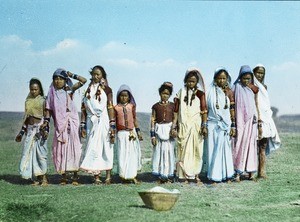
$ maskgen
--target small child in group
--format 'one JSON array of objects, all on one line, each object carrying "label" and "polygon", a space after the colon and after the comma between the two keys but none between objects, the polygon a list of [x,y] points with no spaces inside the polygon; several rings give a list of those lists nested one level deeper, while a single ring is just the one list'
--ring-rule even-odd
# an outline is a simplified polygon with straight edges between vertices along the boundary
[{"label": "small child in group", "polygon": [[208,136],[205,142],[205,147],[207,154],[207,175],[208,179],[214,182],[220,182],[224,181],[231,182],[231,179],[234,175],[232,152],[232,145],[231,137],[234,137],[236,133],[235,122],[235,105],[233,93],[230,88],[231,78],[227,70],[223,67],[220,67],[215,70],[213,81],[210,86],[207,95],[208,119]]},{"label": "small child in group", "polygon": [[202,183],[199,177],[202,167],[203,145],[203,137],[207,137],[207,108],[205,94],[205,85],[200,71],[196,68],[191,68],[186,71],[184,82],[184,86],[177,94],[174,100],[175,102],[174,119],[172,129],[172,133],[173,137],[177,134],[176,130],[178,126],[177,145],[177,172],[179,180],[183,180],[184,182],[188,182],[188,180],[194,180],[200,186]]},{"label": "small child in group", "polygon": [[237,135],[234,147],[233,148],[233,155],[234,167],[236,174],[235,179],[238,183],[240,180],[240,175],[246,172],[249,174],[249,180],[254,180],[254,174],[257,170],[257,143],[258,129],[257,98],[257,94],[259,89],[253,83],[253,73],[251,69],[248,65],[243,65],[240,69],[239,75],[236,81],[235,81],[233,89],[235,98],[235,107],[236,119]]},{"label": "small child in group", "polygon": [[38,185],[47,186],[48,182],[46,177],[47,167],[47,142],[43,131],[39,129],[43,122],[44,111],[45,105],[45,99],[41,81],[35,78],[32,78],[29,83],[29,89],[30,91],[26,99],[25,104],[25,113],[23,121],[23,125],[21,130],[14,140],[17,142],[21,142],[24,133],[26,137],[24,141],[23,146],[22,156],[20,164],[20,173],[23,179],[30,179],[33,181],[33,185]]},{"label": "small child in group", "polygon": [[258,178],[267,179],[266,170],[266,155],[270,153],[270,151],[276,150],[280,147],[281,143],[274,121],[272,117],[273,113],[271,109],[271,105],[268,92],[265,83],[265,68],[262,64],[258,64],[253,70],[254,74],[254,83],[259,89],[257,96],[258,104],[258,117],[259,115],[258,125],[260,134],[258,140],[258,154],[259,152],[258,159]]},{"label": "small child in group", "polygon": [[[106,177],[105,184],[111,184],[111,171],[113,167],[113,151],[115,131],[115,122],[112,89],[108,86],[107,79],[107,74],[102,66],[96,65],[98,66],[93,67],[90,73],[92,77],[89,85],[84,95],[82,102],[81,125],[81,137],[87,137],[87,141],[86,150],[81,164],[80,169],[88,172],[94,175],[94,184],[98,185],[102,183],[100,177],[101,171],[106,171]],[[84,130],[86,126],[87,130]]]},{"label": "small child in group", "polygon": [[172,83],[168,82],[164,82],[159,89],[160,101],[156,103],[152,106],[151,127],[150,134],[151,138],[151,142],[153,146],[152,167],[152,174],[158,176],[160,183],[169,182],[173,181],[174,177],[175,163],[175,155],[174,150],[175,142],[174,138],[170,136],[171,134],[172,124],[174,116],[174,103],[168,101],[173,91],[173,87]]},{"label": "small child in group", "polygon": [[[54,129],[53,148],[52,153],[54,165],[57,172],[62,175],[62,178],[60,184],[63,185],[67,184],[67,172],[73,172],[72,185],[78,185],[78,177],[79,163],[81,155],[81,146],[79,132],[79,117],[73,98],[74,92],[86,83],[86,79],[63,69],[57,69],[53,75],[53,80],[48,93],[46,101],[46,108],[43,128],[49,129],[50,116],[52,116],[54,123],[55,131]],[[73,85],[73,84],[70,78],[72,78],[79,81]]]},{"label": "small child in group", "polygon": [[117,93],[117,105],[114,106],[116,119],[117,139],[118,161],[118,171],[119,175],[123,182],[130,181],[136,184],[140,183],[136,178],[138,172],[141,168],[141,152],[139,140],[143,140],[138,124],[136,113],[136,105],[135,100],[131,92],[130,88],[126,85],[121,85]]}]

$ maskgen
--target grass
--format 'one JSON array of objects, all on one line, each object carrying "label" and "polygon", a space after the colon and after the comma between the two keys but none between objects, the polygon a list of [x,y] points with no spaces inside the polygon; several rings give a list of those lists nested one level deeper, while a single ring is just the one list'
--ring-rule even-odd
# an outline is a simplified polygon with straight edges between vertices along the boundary
[{"label": "grass", "polygon": [[[49,147],[49,176],[51,184],[47,187],[33,187],[25,180],[21,179],[18,173],[18,166],[21,153],[20,144],[13,141],[15,134],[19,131],[21,116],[11,115],[6,116],[0,113],[1,136],[0,141],[0,159],[1,163],[0,174],[0,221],[145,221],[271,221],[300,221],[300,164],[299,160],[300,140],[300,133],[281,133],[282,148],[274,153],[268,158],[267,167],[268,179],[256,182],[244,180],[240,183],[220,184],[213,186],[209,184],[199,187],[192,184],[184,184],[178,183],[161,185],[168,189],[180,189],[181,195],[177,203],[170,211],[158,212],[145,207],[137,192],[141,190],[149,189],[157,185],[154,178],[149,174],[151,167],[150,162],[145,162],[139,177],[144,182],[140,185],[114,183],[109,186],[102,185],[98,186],[92,185],[91,176],[81,173],[80,181],[85,185],[75,186],[70,185],[64,186],[58,186],[59,178],[53,168],[50,156],[50,141],[48,141]],[[143,152],[143,158],[147,160],[151,157],[151,148],[148,136],[148,130],[149,115],[139,114],[141,128],[144,133],[145,140],[142,144]],[[116,175],[113,180],[117,181]]]}]

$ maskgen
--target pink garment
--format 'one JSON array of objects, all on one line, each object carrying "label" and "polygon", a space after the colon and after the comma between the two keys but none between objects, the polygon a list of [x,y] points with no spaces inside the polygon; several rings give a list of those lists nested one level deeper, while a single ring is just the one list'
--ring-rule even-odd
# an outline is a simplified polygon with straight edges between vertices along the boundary
[{"label": "pink garment", "polygon": [[48,94],[46,102],[46,109],[50,110],[52,116],[54,120],[55,133],[54,133],[52,154],[55,167],[56,171],[61,174],[67,171],[78,171],[79,167],[79,163],[81,155],[81,146],[79,135],[79,117],[74,102],[71,98],[67,91],[63,89],[57,90],[51,84]]},{"label": "pink garment", "polygon": [[236,83],[233,90],[235,95],[236,113],[236,118],[237,134],[235,146],[233,148],[233,158],[235,171],[238,173],[249,172],[253,172],[257,171],[257,112],[255,102],[255,95],[252,90],[248,87],[243,87],[240,83]]}]

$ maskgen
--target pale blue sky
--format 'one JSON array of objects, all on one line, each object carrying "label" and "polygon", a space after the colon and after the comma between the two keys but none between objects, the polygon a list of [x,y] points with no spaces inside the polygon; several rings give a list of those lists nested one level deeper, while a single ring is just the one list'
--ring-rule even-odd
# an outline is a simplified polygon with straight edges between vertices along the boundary
[{"label": "pale blue sky", "polygon": [[[240,66],[247,64],[252,67],[259,63],[266,65],[266,81],[273,106],[279,107],[279,115],[300,113],[299,84],[297,72],[300,67],[300,2],[254,2],[166,1],[31,1],[0,0],[0,74],[1,78],[0,111],[23,111],[25,98],[28,92],[28,82],[32,76],[41,79],[46,93],[51,82],[52,74],[56,68],[61,67],[89,78],[88,70],[95,65],[103,65],[108,74],[109,83],[115,94],[121,84],[129,84],[136,98],[138,111],[150,112],[152,104],[159,100],[157,89],[166,80],[174,83],[174,94],[182,87],[185,70],[194,65],[201,70],[207,86],[211,83],[214,70],[219,66],[225,66],[229,71],[233,79],[237,77]],[[76,96],[76,102],[78,106],[83,89]]]}]

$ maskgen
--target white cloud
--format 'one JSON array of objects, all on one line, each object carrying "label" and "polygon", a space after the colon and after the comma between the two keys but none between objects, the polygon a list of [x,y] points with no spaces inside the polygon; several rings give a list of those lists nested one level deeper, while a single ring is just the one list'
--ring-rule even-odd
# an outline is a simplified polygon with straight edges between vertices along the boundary
[{"label": "white cloud", "polygon": [[75,49],[79,47],[80,45],[78,41],[77,40],[69,39],[64,39],[64,40],[58,43],[57,44],[54,49],[46,50],[41,52],[42,55],[53,55],[61,53],[65,51],[67,51],[71,49]]},{"label": "white cloud", "polygon": [[21,49],[25,49],[29,48],[32,44],[32,41],[28,40],[24,40],[19,37],[20,36],[14,35],[9,35],[7,36],[2,36],[0,39],[0,43],[2,46],[2,47],[6,46],[7,47],[12,47]]}]

